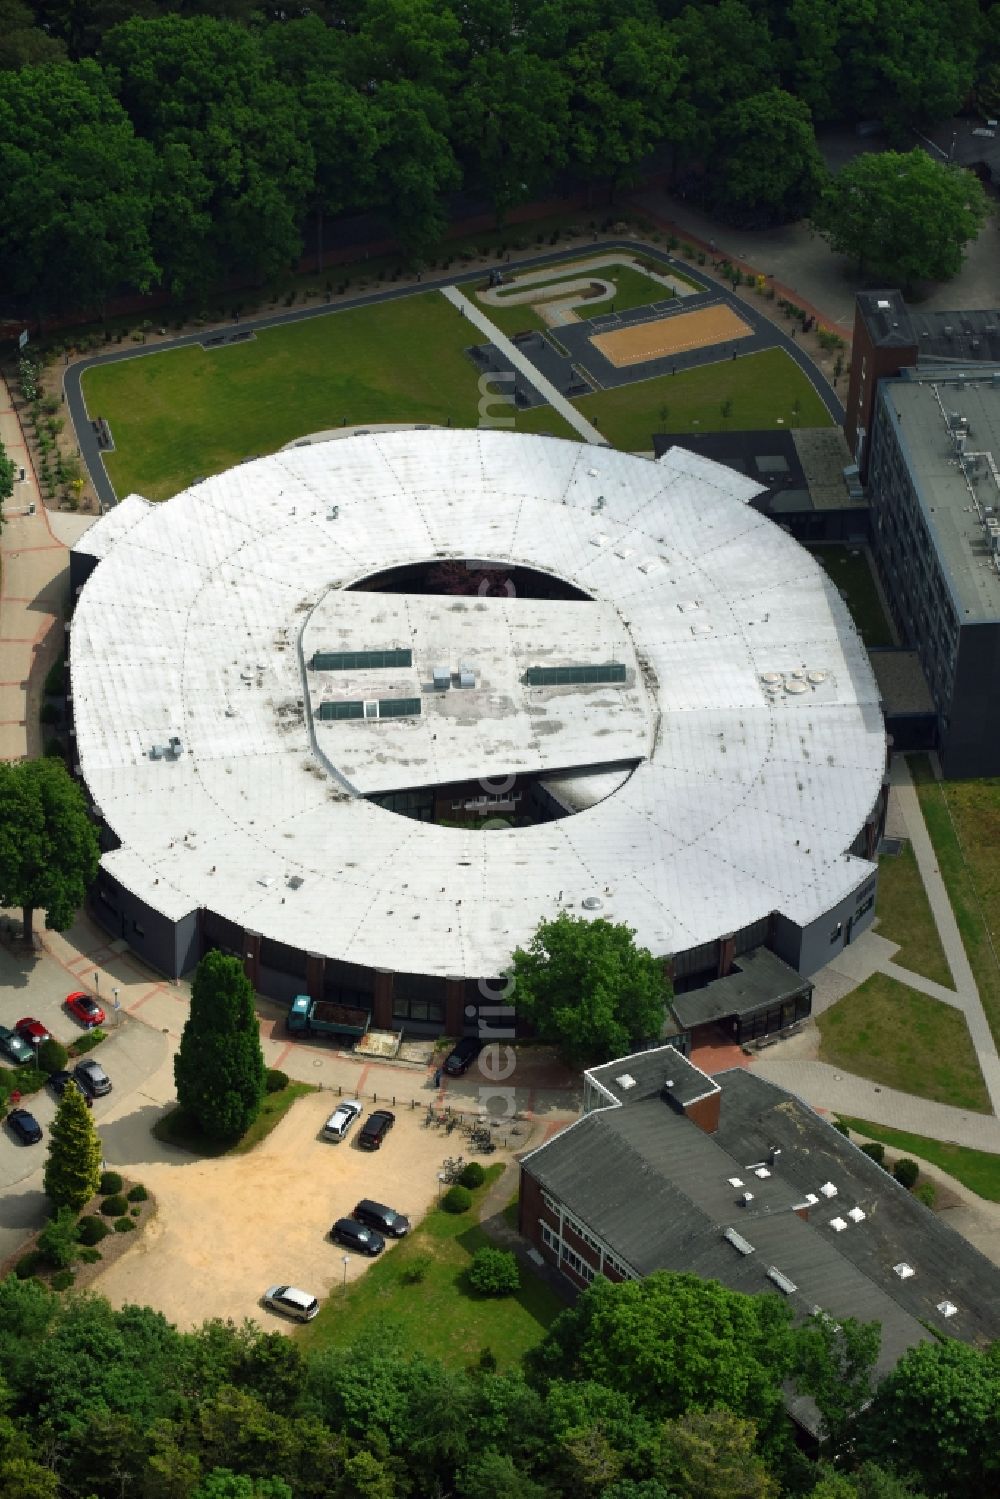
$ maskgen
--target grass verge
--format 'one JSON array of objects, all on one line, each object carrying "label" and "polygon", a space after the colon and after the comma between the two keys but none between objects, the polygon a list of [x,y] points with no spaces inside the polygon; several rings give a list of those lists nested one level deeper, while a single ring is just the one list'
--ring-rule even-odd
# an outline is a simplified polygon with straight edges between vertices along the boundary
[{"label": "grass verge", "polygon": [[1000,1155],[984,1152],[894,1129],[850,1116],[837,1116],[854,1132],[937,1166],[982,1198],[989,1201],[1000,1202]]},{"label": "grass verge", "polygon": [[894,643],[889,625],[876,587],[867,552],[861,548],[836,545],[808,547],[815,560],[824,568],[841,593],[867,647],[891,647]]},{"label": "grass verge", "polygon": [[937,930],[915,856],[911,847],[906,843],[898,856],[880,858],[876,908],[879,935],[900,945],[893,961],[946,987],[954,987],[954,981]]},{"label": "grass verge", "polygon": [[650,451],[654,432],[686,433],[727,430],[830,426],[832,421],[817,392],[793,360],[782,349],[772,349],[731,360],[727,359],[673,375],[662,376],[578,398],[573,404],[614,446],[627,451]]},{"label": "grass verge", "polygon": [[245,1153],[261,1142],[278,1124],[297,1099],[317,1090],[312,1085],[300,1082],[292,1082],[278,1092],[266,1095],[260,1113],[242,1138],[235,1142],[222,1142],[206,1139],[178,1106],[160,1118],[152,1127],[152,1135],[162,1143],[184,1149],[202,1157],[218,1157],[223,1155]]},{"label": "grass verge", "polygon": [[990,1113],[989,1099],[964,1016],[958,1010],[914,990],[878,972],[816,1019],[821,1038],[819,1059],[897,1090],[975,1112]]},{"label": "grass verge", "polygon": [[[341,1347],[390,1335],[406,1350],[419,1351],[458,1368],[473,1363],[482,1348],[490,1347],[501,1369],[511,1367],[537,1342],[564,1304],[544,1281],[523,1269],[521,1291],[508,1298],[481,1297],[468,1288],[464,1277],[476,1249],[492,1243],[476,1220],[483,1198],[505,1167],[498,1165],[487,1168],[485,1184],[474,1192],[471,1212],[454,1216],[435,1207],[407,1238],[368,1267],[362,1277],[333,1291],[317,1317],[300,1335],[309,1348]],[[426,1259],[425,1276],[416,1284],[405,1283],[406,1266]]]},{"label": "grass verge", "polygon": [[[477,371],[463,351],[482,337],[439,293],[416,294],[388,304],[336,311],[295,324],[263,330],[246,343],[210,351],[196,345],[91,368],[82,377],[88,409],[105,417],[114,433],[116,451],[106,456],[108,471],[119,497],[136,491],[151,499],[164,499],[190,485],[195,478],[218,473],[249,457],[271,453],[296,437],[338,426],[409,422],[470,427],[478,424],[480,396]],[[533,415],[530,430],[568,430],[547,406]]]},{"label": "grass verge", "polygon": [[1000,961],[998,957],[1000,929],[1000,778],[938,783],[925,756],[911,756],[908,763],[941,872],[993,1036],[1000,1042]]}]

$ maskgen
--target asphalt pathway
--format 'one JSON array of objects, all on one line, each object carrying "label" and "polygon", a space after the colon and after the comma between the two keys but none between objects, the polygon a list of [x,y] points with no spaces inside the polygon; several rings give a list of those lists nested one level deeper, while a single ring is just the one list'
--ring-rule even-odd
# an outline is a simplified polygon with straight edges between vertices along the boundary
[{"label": "asphalt pathway", "polygon": [[[130,347],[76,361],[66,368],[63,381],[66,401],[82,457],[103,509],[117,502],[118,497],[107,473],[92,421],[105,413],[88,411],[82,389],[82,376],[87,370],[108,363],[145,357],[169,350],[197,345],[219,348],[233,342],[242,342],[259,331],[324,316],[334,312],[389,303],[425,291],[442,291],[456,283],[452,275],[407,284],[315,306],[288,310],[218,328],[209,328],[136,347]],[[588,258],[625,250],[630,257],[642,254],[668,271],[678,270],[687,278],[698,282],[706,292],[730,305],[737,314],[756,324],[762,315],[745,300],[731,295],[715,281],[699,274],[697,270],[650,245],[632,239],[595,241],[586,247]],[[843,409],[831,385],[797,342],[769,319],[762,318],[770,340],[765,346],[783,347],[815,387],[835,423],[843,422]],[[511,260],[520,270],[580,260],[582,246]],[[482,279],[486,265],[469,270],[468,283]]]}]

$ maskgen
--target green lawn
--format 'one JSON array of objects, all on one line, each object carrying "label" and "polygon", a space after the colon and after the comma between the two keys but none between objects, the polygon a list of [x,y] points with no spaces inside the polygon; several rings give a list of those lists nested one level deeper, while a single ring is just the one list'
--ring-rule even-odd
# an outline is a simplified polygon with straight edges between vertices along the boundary
[{"label": "green lawn", "polygon": [[995,1038],[1000,1039],[1000,839],[1000,778],[937,783],[925,756],[911,756],[908,762],[945,884],[990,1027]]},{"label": "green lawn", "polygon": [[[484,1298],[467,1289],[463,1278],[475,1250],[491,1242],[476,1221],[479,1204],[504,1167],[487,1168],[487,1183],[475,1193],[471,1212],[455,1216],[434,1208],[414,1232],[366,1269],[363,1277],[333,1291],[315,1320],[302,1330],[301,1336],[309,1349],[346,1345],[390,1334],[406,1349],[420,1351],[458,1368],[473,1363],[483,1346],[491,1348],[501,1369],[513,1366],[540,1338],[565,1304],[541,1279],[524,1271],[521,1291],[511,1298]],[[406,1265],[423,1256],[430,1256],[425,1276],[418,1284],[406,1284],[401,1277]]]},{"label": "green lawn", "polygon": [[844,596],[848,607],[866,646],[870,647],[891,646],[895,643],[876,588],[867,551],[862,548],[837,545],[823,545],[808,548]]},{"label": "green lawn", "polygon": [[[817,427],[831,425],[831,419],[816,390],[784,350],[770,350],[624,386],[579,398],[573,404],[614,446],[627,451],[651,451],[653,432],[685,433],[724,430],[777,429],[781,426]],[[732,403],[728,415],[722,415],[725,403]]]},{"label": "green lawn", "polygon": [[[389,304],[339,312],[263,332],[247,343],[212,351],[191,347],[98,367],[83,375],[88,410],[109,420],[117,447],[106,463],[119,497],[134,490],[152,499],[167,498],[199,477],[219,472],[248,456],[266,454],[303,434],[341,425],[407,421],[474,426],[479,418],[478,373],[462,351],[480,336],[439,293],[423,293]],[[548,407],[532,414],[529,430],[568,431]]]},{"label": "green lawn", "polygon": [[245,1153],[261,1142],[278,1124],[297,1099],[317,1090],[311,1084],[291,1081],[286,1087],[274,1093],[267,1094],[257,1118],[243,1136],[234,1144],[205,1139],[190,1123],[179,1108],[174,1108],[154,1123],[151,1132],[160,1141],[189,1151],[199,1156],[206,1157]]},{"label": "green lawn", "polygon": [[911,970],[950,988],[954,987],[953,977],[943,950],[913,850],[907,843],[898,856],[880,858],[876,910],[879,934],[901,945],[894,961]]},{"label": "green lawn", "polygon": [[910,988],[878,972],[816,1019],[821,1037],[819,1059],[897,1090],[976,1112],[990,1113],[990,1103],[964,1017],[960,1011]]},{"label": "green lawn", "polygon": [[903,1152],[907,1155],[923,1159],[943,1170],[981,1197],[989,1201],[1000,1202],[1000,1155],[976,1150],[885,1127],[881,1125],[847,1116],[838,1116],[852,1131]]}]

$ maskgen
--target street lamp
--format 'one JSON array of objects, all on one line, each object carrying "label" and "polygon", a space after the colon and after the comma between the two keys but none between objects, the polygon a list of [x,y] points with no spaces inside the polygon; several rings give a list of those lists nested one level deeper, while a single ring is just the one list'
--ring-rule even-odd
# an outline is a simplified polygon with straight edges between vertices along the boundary
[{"label": "street lamp", "polygon": [[343,1283],[346,1288],[347,1272],[351,1256],[345,1253],[342,1258],[344,1269],[344,1279]]},{"label": "street lamp", "polygon": [[95,995],[99,996],[99,973],[95,971],[94,975],[94,979]]},{"label": "street lamp", "polygon": [[113,1008],[115,1012],[115,1022],[116,1026],[120,1024],[120,1013],[119,990],[116,986],[112,989],[113,1003]]}]

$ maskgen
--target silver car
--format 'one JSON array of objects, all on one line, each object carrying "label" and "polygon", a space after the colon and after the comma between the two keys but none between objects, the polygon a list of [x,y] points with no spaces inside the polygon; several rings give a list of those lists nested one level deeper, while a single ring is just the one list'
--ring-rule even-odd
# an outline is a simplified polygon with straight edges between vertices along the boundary
[{"label": "silver car", "polygon": [[308,1321],[317,1315],[319,1308],[318,1300],[309,1293],[291,1285],[279,1285],[270,1287],[264,1294],[263,1299],[264,1306],[302,1322]]},{"label": "silver car", "polygon": [[323,1128],[323,1134],[325,1138],[336,1142],[342,1141],[354,1123],[362,1115],[363,1107],[360,1101],[348,1099],[342,1101],[327,1120]]}]

